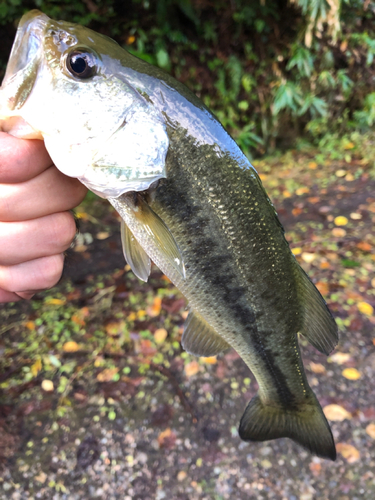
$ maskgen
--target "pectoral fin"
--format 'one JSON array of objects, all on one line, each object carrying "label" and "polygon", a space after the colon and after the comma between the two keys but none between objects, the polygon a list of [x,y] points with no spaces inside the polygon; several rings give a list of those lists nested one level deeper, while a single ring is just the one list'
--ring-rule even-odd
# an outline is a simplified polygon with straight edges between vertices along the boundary
[{"label": "pectoral fin", "polygon": [[130,196],[126,198],[132,207],[135,216],[145,229],[155,245],[162,254],[164,259],[167,260],[169,265],[173,266],[176,271],[185,279],[185,269],[181,253],[173,236],[168,228],[161,218],[155,213],[144,199],[140,193],[133,193],[133,200],[130,201]]},{"label": "pectoral fin", "polygon": [[229,349],[230,345],[217,334],[215,330],[197,313],[191,310],[187,318],[184,326],[184,330],[181,342],[184,349],[191,354],[198,356],[202,356],[207,357],[216,355],[225,350]]},{"label": "pectoral fin", "polygon": [[130,230],[123,220],[121,222],[121,235],[122,245],[124,256],[126,261],[130,266],[134,274],[140,279],[147,282],[150,273],[151,267],[151,260],[135,238]]}]

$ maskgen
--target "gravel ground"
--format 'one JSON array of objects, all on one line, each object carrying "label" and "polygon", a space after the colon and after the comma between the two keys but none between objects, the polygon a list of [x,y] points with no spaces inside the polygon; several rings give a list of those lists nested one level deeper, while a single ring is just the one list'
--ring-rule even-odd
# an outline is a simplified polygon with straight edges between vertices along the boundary
[{"label": "gravel ground", "polygon": [[[0,409],[0,450],[3,458],[0,491],[0,500],[42,499],[61,500],[103,499],[108,500],[206,500],[211,499],[350,500],[375,498],[375,373],[374,318],[358,310],[358,296],[375,307],[372,283],[375,267],[373,230],[375,206],[375,183],[363,175],[359,180],[336,184],[323,193],[319,201],[295,195],[277,204],[284,225],[306,238],[298,244],[303,252],[295,252],[308,272],[321,282],[329,284],[329,305],[340,320],[341,337],[337,352],[346,356],[326,358],[301,339],[301,344],[308,378],[323,408],[334,405],[347,413],[331,414],[331,425],[338,448],[338,459],[333,463],[310,455],[288,439],[252,444],[241,442],[237,433],[238,424],[246,405],[257,390],[256,382],[240,358],[232,350],[220,357],[215,364],[199,364],[194,374],[189,374],[181,358],[173,359],[167,373],[151,371],[141,378],[131,377],[117,382],[89,383],[87,387],[73,387],[73,403],[63,416],[55,416],[56,396],[41,393],[39,385],[33,385],[18,399],[4,395]],[[361,266],[353,268],[339,267],[336,257],[344,258],[350,245],[358,246],[362,241],[370,245],[360,255],[354,254]],[[77,278],[94,264],[97,256],[93,248],[91,259],[79,260],[67,272]],[[122,257],[110,239],[97,242],[99,253],[112,248],[111,265],[115,267]],[[349,221],[341,240],[336,235],[334,217],[344,216]],[[310,221],[323,223],[322,244],[309,233]],[[348,377],[342,374],[349,367],[359,373],[359,377]],[[339,243],[335,251],[327,247],[331,239]],[[109,405],[114,411],[114,418],[102,410]],[[351,213],[360,213],[360,220],[351,218]],[[313,262],[306,254],[315,254]]]}]

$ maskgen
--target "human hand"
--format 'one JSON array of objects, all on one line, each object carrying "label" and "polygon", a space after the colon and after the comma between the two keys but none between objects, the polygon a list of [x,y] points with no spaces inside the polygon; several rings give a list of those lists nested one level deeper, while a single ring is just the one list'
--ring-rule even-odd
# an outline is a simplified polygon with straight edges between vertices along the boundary
[{"label": "human hand", "polygon": [[76,227],[73,215],[68,211],[78,205],[83,199],[88,189],[77,180],[65,176],[54,167],[42,141],[18,139],[0,131],[0,302],[8,302],[31,298],[34,292],[50,288],[56,284],[60,278],[63,270],[64,256],[63,252],[69,247],[76,234]]}]

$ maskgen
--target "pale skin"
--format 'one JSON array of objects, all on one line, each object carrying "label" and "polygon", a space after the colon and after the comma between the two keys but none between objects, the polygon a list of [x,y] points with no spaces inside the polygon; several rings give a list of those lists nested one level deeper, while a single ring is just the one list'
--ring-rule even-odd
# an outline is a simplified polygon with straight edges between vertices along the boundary
[{"label": "pale skin", "polygon": [[64,262],[64,252],[69,248],[76,234],[76,227],[73,215],[70,211],[83,200],[87,190],[80,182],[61,173],[54,167],[42,141],[17,139],[0,131],[0,302],[10,302],[31,298],[36,292],[53,287],[61,278]]}]

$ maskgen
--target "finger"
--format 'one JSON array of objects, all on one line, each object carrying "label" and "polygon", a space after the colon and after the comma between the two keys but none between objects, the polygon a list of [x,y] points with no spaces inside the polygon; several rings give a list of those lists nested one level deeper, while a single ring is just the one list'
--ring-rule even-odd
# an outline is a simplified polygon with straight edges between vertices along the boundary
[{"label": "finger", "polygon": [[0,304],[2,303],[11,302],[15,302],[21,300],[22,297],[20,296],[15,293],[0,289]]},{"label": "finger", "polygon": [[0,131],[0,183],[16,183],[28,180],[38,175],[52,165],[52,161],[44,146],[44,142],[40,140],[29,140],[19,139]]},{"label": "finger", "polygon": [[55,255],[64,252],[70,245],[76,234],[76,226],[74,218],[72,214],[68,212],[59,212],[41,218],[18,222],[10,222],[0,223],[0,240],[2,243],[0,247],[0,265],[5,266],[10,266],[37,259],[47,256]]},{"label": "finger", "polygon": [[0,266],[0,289],[10,292],[25,292],[48,289],[54,286],[59,280],[62,274],[64,259],[64,254],[60,254],[41,258],[12,266]]},{"label": "finger", "polygon": [[0,221],[9,222],[27,220],[42,217],[46,215],[71,209],[78,205],[83,199],[88,189],[77,180],[66,176],[56,169],[56,167],[50,167],[39,175],[26,182],[18,184],[0,184]]}]

